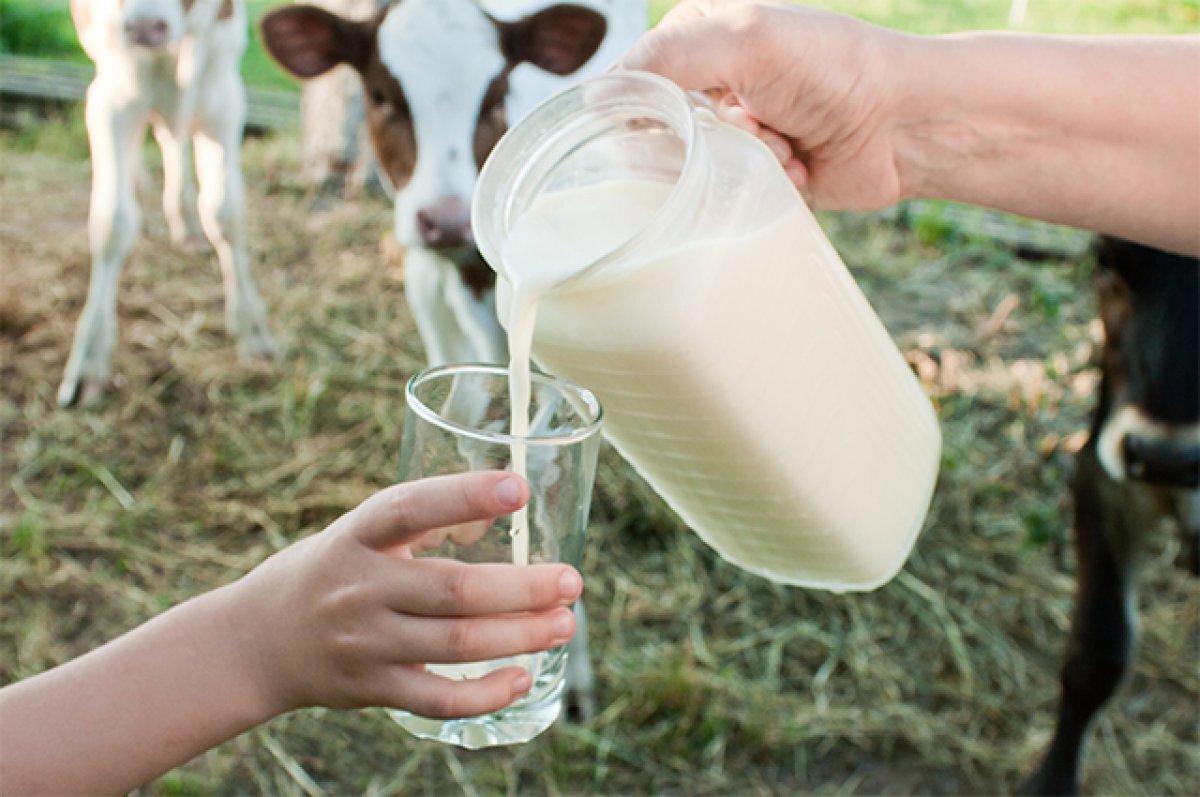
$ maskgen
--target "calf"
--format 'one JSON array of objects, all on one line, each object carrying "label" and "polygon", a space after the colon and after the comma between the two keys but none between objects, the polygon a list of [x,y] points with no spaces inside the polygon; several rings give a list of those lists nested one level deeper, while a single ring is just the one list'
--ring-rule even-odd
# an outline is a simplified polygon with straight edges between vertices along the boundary
[{"label": "calf", "polygon": [[1100,396],[1087,442],[1078,454],[1072,485],[1078,577],[1076,603],[1062,676],[1062,697],[1055,738],[1029,789],[1036,794],[1074,794],[1078,785],[1078,772],[1091,719],[1123,681],[1133,659],[1136,639],[1135,593],[1137,568],[1147,535],[1166,517],[1176,522],[1188,536],[1187,546],[1193,554],[1200,529],[1200,261],[1121,241],[1103,240],[1098,265],[1099,307],[1105,332]]},{"label": "calf", "polygon": [[[493,275],[475,248],[469,224],[470,204],[479,168],[512,119],[553,90],[553,76],[577,78],[608,64],[593,57],[602,46],[615,58],[645,25],[645,0],[608,0],[608,16],[580,5],[554,5],[512,21],[498,21],[472,0],[402,0],[381,10],[372,20],[352,21],[311,6],[290,6],[265,15],[261,26],[265,46],[285,69],[300,78],[313,78],[344,62],[362,76],[368,127],[383,177],[395,191],[394,233],[405,249],[406,294],[430,364],[458,361],[505,362],[506,340],[494,314]],[[616,29],[629,31],[622,42],[608,35],[611,19]]]},{"label": "calf", "polygon": [[[494,276],[474,245],[468,216],[478,170],[511,122],[568,81],[602,70],[628,47],[646,27],[646,0],[591,0],[589,7],[559,3],[514,19],[498,20],[474,0],[400,0],[382,9],[370,20],[352,21],[311,6],[288,6],[265,15],[260,26],[267,49],[284,68],[301,79],[315,77],[346,63],[362,76],[368,128],[382,175],[395,192],[394,234],[405,249],[405,285],[409,305],[430,364],[458,361],[506,362],[507,343],[494,311]],[[569,660],[567,710],[582,715],[591,713],[593,678],[586,643],[586,618],[578,604],[579,627]],[[522,0],[514,5],[529,7],[537,0]]]},{"label": "calf", "polygon": [[[244,240],[243,187],[239,157],[245,111],[244,89],[238,69],[247,42],[245,13],[241,0],[71,0],[71,14],[83,48],[97,67],[86,97],[86,118],[93,174],[89,218],[89,238],[92,261],[91,284],[57,398],[61,406],[97,399],[107,382],[116,336],[116,293],[120,270],[137,237],[141,216],[135,192],[146,125],[151,125],[162,152],[164,178],[163,205],[172,241],[185,246],[198,240],[194,219],[197,209],[204,234],[216,251],[223,276],[226,298],[226,323],[244,356],[273,357],[277,349],[268,329],[264,306],[251,278]],[[189,139],[193,146],[199,195],[197,204],[188,156]]]}]

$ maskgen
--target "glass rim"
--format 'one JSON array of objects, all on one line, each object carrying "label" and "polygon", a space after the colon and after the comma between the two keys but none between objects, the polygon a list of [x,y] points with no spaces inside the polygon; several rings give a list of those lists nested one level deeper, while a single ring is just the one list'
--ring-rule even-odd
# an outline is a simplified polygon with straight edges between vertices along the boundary
[{"label": "glass rim", "polygon": [[564,446],[582,442],[596,435],[603,426],[603,407],[592,391],[555,376],[531,369],[531,383],[549,386],[565,397],[572,406],[578,406],[570,397],[578,399],[593,415],[590,421],[567,433],[515,436],[507,432],[485,431],[448,420],[421,400],[416,392],[419,387],[430,381],[460,374],[473,373],[501,377],[507,380],[509,368],[499,365],[476,362],[460,362],[426,367],[409,378],[405,390],[406,406],[424,420],[437,427],[456,434],[484,442],[508,445],[517,442],[530,446]]}]

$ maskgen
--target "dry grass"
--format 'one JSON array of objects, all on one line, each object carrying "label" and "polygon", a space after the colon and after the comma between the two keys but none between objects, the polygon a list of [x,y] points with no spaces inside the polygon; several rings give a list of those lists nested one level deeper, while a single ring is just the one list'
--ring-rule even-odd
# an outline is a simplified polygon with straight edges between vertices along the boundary
[{"label": "dry grass", "polygon": [[[876,594],[843,596],[778,587],[726,565],[698,542],[610,451],[602,458],[585,573],[603,711],[585,726],[559,728],[521,749],[466,754],[409,739],[380,712],[298,711],[213,751],[144,790],[164,794],[827,794],[1000,793],[1015,788],[1048,738],[1073,585],[1064,476],[1091,402],[1092,299],[1086,262],[1024,262],[1002,248],[948,231],[930,246],[875,216],[829,219],[835,239],[936,399],[946,443],[941,483],[923,538],[903,574]],[[286,140],[248,143],[252,259],[286,356],[275,370],[240,367],[222,327],[221,290],[212,258],[173,253],[148,190],[145,237],[127,267],[120,299],[121,338],[113,393],[98,409],[59,412],[53,400],[87,282],[85,221],[89,167],[77,158],[14,151],[6,139],[0,150],[0,436],[0,679],[6,683],[63,662],[182,599],[236,577],[271,551],[316,530],[392,477],[396,463],[404,380],[420,363],[419,347],[403,298],[402,268],[384,244],[389,208],[370,199],[317,210],[293,184],[295,148]],[[1172,567],[1176,538],[1158,535],[1143,597],[1144,634],[1136,675],[1099,724],[1085,779],[1093,793],[1193,794],[1200,790],[1197,584]]]}]

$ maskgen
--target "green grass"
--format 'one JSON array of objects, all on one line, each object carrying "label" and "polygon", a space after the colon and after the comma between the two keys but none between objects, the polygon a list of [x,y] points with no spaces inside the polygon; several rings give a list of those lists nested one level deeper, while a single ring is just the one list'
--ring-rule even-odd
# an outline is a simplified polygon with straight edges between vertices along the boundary
[{"label": "green grass", "polygon": [[[1043,32],[1089,34],[1116,33],[1200,33],[1200,0],[1030,0],[1022,30]],[[941,2],[934,0],[811,0],[810,5],[856,16],[878,24],[913,33],[931,34],[970,30],[1007,29],[1011,0],[964,0]],[[657,19],[676,3],[671,0],[651,0],[651,17]]]},{"label": "green grass", "polygon": [[[1095,309],[1086,254],[1029,261],[995,240],[968,233],[934,207],[906,226],[883,214],[822,214],[823,223],[935,402],[945,442],[938,491],[916,551],[898,579],[872,594],[843,596],[781,587],[744,574],[701,544],[610,449],[602,453],[584,566],[601,713],[586,724],[554,729],[531,745],[483,753],[454,751],[406,737],[381,711],[298,711],[227,743],[142,790],[142,794],[521,794],[574,795],[995,794],[1015,789],[1048,739],[1074,583],[1067,535],[1069,462],[1094,401]],[[221,289],[213,258],[170,251],[153,184],[142,191],[146,233],[123,273],[113,391],[96,409],[59,412],[53,398],[88,282],[86,141],[79,114],[0,137],[0,684],[35,674],[89,650],[183,599],[236,578],[279,547],[318,530],[395,475],[405,380],[423,361],[403,290],[403,266],[385,245],[392,209],[367,197],[318,210],[296,180],[299,156],[294,135],[248,140],[245,149],[251,258],[285,356],[271,372],[238,365],[223,327]],[[1172,567],[1179,539],[1166,533],[1153,539],[1141,606],[1142,634],[1134,676],[1098,722],[1084,783],[1090,793],[1184,795],[1200,792],[1200,675],[1195,666],[1200,584]],[[1198,2],[1030,1],[1029,27],[1080,32],[1183,32],[1196,27]],[[920,33],[1005,26],[1008,3],[863,0],[820,4]],[[0,42],[55,57],[83,57],[60,35],[66,1],[0,0]],[[291,85],[258,51],[257,81]],[[987,335],[979,332],[1013,296],[1016,309]]]},{"label": "green grass", "polygon": [[[520,794],[575,795],[992,794],[1014,790],[1044,745],[1051,725],[1073,585],[1068,559],[1060,562],[1069,511],[1064,501],[1071,453],[1093,402],[1094,304],[1086,256],[1030,262],[989,240],[950,234],[925,240],[878,214],[824,214],[822,222],[935,401],[944,439],[943,471],[926,527],[902,575],[875,593],[848,596],[785,588],[741,572],[700,543],[610,449],[602,453],[583,569],[599,689],[599,716],[514,749],[469,754],[409,739],[382,712],[305,710],[282,717],[195,760],[143,791],[147,794]],[[55,408],[54,394],[87,285],[88,163],[78,155],[37,146],[37,138],[0,132],[3,275],[0,328],[0,684],[37,673],[87,651],[183,599],[236,578],[279,547],[318,530],[396,474],[405,379],[421,365],[420,347],[404,299],[403,266],[384,246],[392,209],[370,198],[338,203],[319,212],[295,181],[298,147],[294,137],[252,139],[245,145],[251,257],[284,357],[273,371],[239,366],[223,326],[220,281],[211,257],[171,251],[151,183],[144,192],[146,234],[123,272],[113,390],[98,408],[65,412]],[[1136,673],[1100,721],[1085,777],[1090,793],[1193,795],[1200,780],[1200,748],[1195,721],[1200,675],[1194,666],[1200,584],[1172,568],[1178,538],[1155,536],[1143,596],[1143,628]],[[988,319],[1014,294],[1020,300],[1004,324],[981,336]]]}]

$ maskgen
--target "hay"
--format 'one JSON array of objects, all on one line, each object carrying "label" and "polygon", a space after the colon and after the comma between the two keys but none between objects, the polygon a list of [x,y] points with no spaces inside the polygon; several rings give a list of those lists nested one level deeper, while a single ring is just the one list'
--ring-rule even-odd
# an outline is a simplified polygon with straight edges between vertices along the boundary
[{"label": "hay", "polygon": [[[382,712],[298,711],[217,749],[165,778],[148,792],[588,794],[990,794],[1015,789],[1048,738],[1072,594],[1064,482],[1071,446],[1090,409],[1092,295],[1086,265],[1070,260],[1029,263],[977,239],[932,250],[874,216],[826,218],[856,275],[923,376],[938,408],[946,443],[942,477],[926,530],[902,576],[874,594],[841,596],[778,587],[726,565],[696,540],[610,450],[603,454],[584,569],[602,709],[589,724],[555,729],[536,743],[513,750],[458,754],[407,738]],[[145,192],[146,235],[126,269],[120,296],[121,336],[111,397],[95,410],[59,412],[53,399],[87,281],[85,225],[88,169],[78,161],[2,149],[0,234],[3,286],[0,296],[0,593],[0,675],[5,683],[65,661],[190,595],[234,578],[286,543],[317,530],[395,475],[404,379],[420,364],[420,349],[403,298],[402,270],[384,246],[391,211],[369,199],[313,210],[313,201],[288,182],[297,164],[289,144],[267,140],[246,147],[254,269],[285,356],[274,370],[239,366],[224,331],[220,285],[212,257],[171,252],[151,191]],[[1159,536],[1144,595],[1142,652],[1132,681],[1101,721],[1086,772],[1087,787],[1097,793],[1191,794],[1200,788],[1195,655],[1200,588],[1170,565],[1178,542]]]}]

